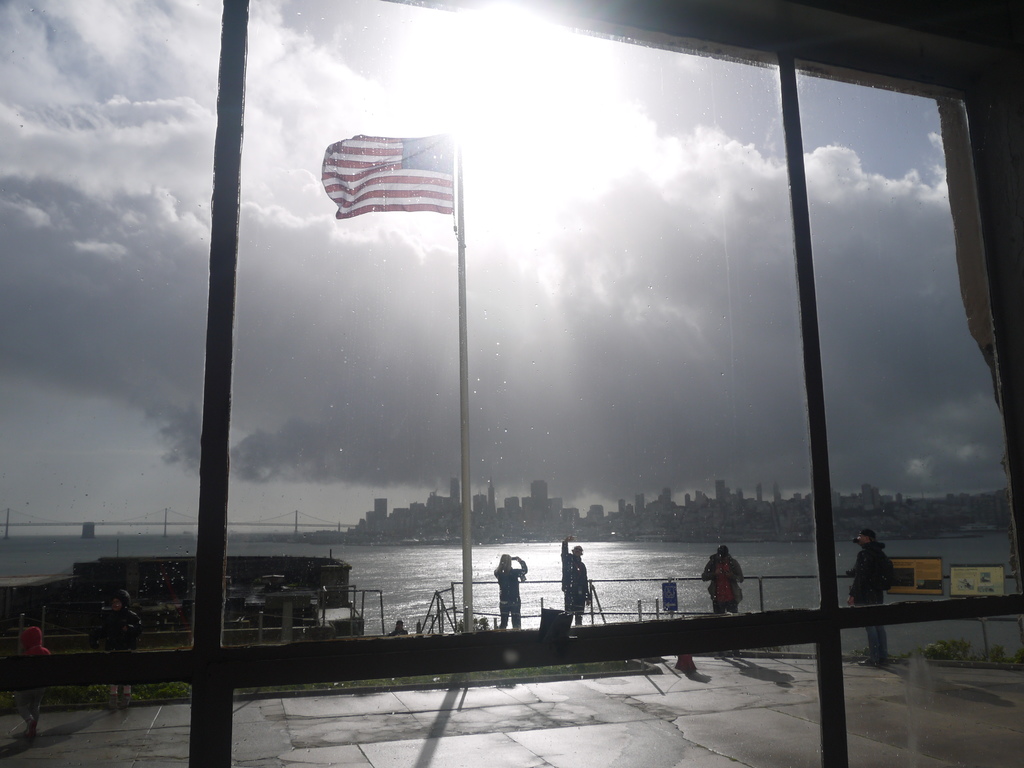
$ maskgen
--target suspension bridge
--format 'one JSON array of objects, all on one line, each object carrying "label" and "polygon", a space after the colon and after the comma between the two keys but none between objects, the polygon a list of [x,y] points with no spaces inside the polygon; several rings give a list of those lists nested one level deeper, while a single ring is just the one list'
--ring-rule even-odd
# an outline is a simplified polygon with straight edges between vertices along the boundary
[{"label": "suspension bridge", "polygon": [[[166,507],[162,511],[162,519],[148,519],[161,512],[145,515],[140,518],[118,521],[95,520],[91,521],[51,520],[28,516],[21,516],[16,512],[12,522],[12,509],[7,507],[3,529],[3,539],[9,539],[12,528],[81,527],[81,538],[95,538],[96,527],[111,526],[119,528],[143,526],[162,526],[164,538],[173,528],[184,528],[197,525],[198,521],[197,516],[188,516]],[[334,530],[341,531],[356,527],[356,525],[329,521],[296,511],[266,519],[253,521],[228,519],[228,528],[272,527],[286,530],[291,529],[297,535],[300,529]],[[17,519],[23,517],[28,519]],[[303,522],[309,520],[314,522]]]}]

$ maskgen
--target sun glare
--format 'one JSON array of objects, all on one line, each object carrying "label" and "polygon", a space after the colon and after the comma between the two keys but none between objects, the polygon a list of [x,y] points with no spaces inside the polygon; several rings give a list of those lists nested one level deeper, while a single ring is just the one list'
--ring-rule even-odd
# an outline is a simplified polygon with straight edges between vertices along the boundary
[{"label": "sun glare", "polygon": [[532,207],[555,205],[553,200],[538,200],[534,174],[541,173],[546,177],[541,195],[569,189],[597,191],[607,177],[607,165],[593,159],[605,155],[610,142],[615,140],[620,120],[616,104],[622,98],[614,65],[615,43],[573,33],[518,9],[498,5],[488,10],[453,14],[436,14],[401,52],[398,88],[403,91],[402,101],[415,104],[419,118],[439,130],[449,130],[457,135],[463,149],[468,194],[485,192],[489,204],[515,210],[529,200]]}]

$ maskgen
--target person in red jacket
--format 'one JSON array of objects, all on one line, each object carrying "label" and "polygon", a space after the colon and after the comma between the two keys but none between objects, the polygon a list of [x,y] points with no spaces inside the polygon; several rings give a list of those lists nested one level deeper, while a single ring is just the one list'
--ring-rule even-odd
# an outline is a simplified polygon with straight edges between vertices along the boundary
[{"label": "person in red jacket", "polygon": [[[31,689],[16,691],[14,695],[16,709],[26,723],[26,730],[20,735],[29,739],[34,739],[36,735],[42,700],[46,690],[45,686]],[[23,654],[29,656],[50,655],[50,651],[42,645],[42,633],[40,627],[29,627],[20,634],[20,642]]]}]

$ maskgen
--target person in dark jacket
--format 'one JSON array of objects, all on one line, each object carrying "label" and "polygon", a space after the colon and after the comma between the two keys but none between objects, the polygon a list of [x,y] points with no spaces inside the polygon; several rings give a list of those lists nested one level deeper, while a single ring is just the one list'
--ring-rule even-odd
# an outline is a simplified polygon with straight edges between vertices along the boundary
[{"label": "person in dark jacket", "polygon": [[[19,735],[30,740],[35,738],[40,714],[42,700],[46,690],[45,686],[31,689],[15,691],[14,696],[15,707],[25,722],[26,730]],[[42,645],[42,633],[40,628],[32,626],[22,632],[19,638],[23,654],[29,656],[50,655],[50,651]]]},{"label": "person in dark jacket", "polygon": [[[116,591],[111,598],[109,610],[105,610],[101,618],[101,624],[91,632],[89,638],[90,646],[95,649],[99,648],[100,640],[105,640],[105,651],[129,651],[137,649],[137,640],[142,631],[140,617],[130,609],[131,599],[127,591],[122,589]],[[110,685],[110,696],[108,704],[111,709],[129,707],[132,693],[130,684],[119,683]],[[121,690],[121,700],[117,699],[119,686]]]},{"label": "person in dark jacket", "polygon": [[405,629],[403,620],[397,620],[394,629],[387,636],[401,636],[408,635],[408,631]]},{"label": "person in dark jacket", "polygon": [[[888,556],[884,552],[885,544],[877,541],[875,532],[871,529],[865,528],[852,540],[862,548],[857,556],[854,567],[845,574],[853,577],[847,604],[854,606],[882,604],[885,593],[878,586]],[[887,641],[885,626],[870,626],[865,628],[867,633],[869,656],[859,664],[866,666],[883,666],[888,664]]]},{"label": "person in dark jacket", "polygon": [[580,626],[582,622],[582,616],[586,606],[590,605],[592,601],[592,595],[586,567],[582,560],[583,548],[579,545],[575,546],[570,554],[568,547],[568,542],[573,541],[574,537],[570,535],[562,543],[561,555],[562,563],[562,586],[565,602],[565,612],[574,616],[576,626]]},{"label": "person in dark jacket", "polygon": [[737,560],[730,555],[728,547],[723,543],[709,559],[702,574],[702,580],[709,582],[708,589],[712,602],[713,612],[717,614],[738,612],[738,605],[742,598],[742,590],[740,584],[744,578],[741,566]]},{"label": "person in dark jacket", "polygon": [[[521,581],[525,581],[528,567],[523,558],[502,554],[494,574],[499,586],[499,602],[500,622],[499,629],[507,629],[509,616],[511,614],[513,629],[521,629],[521,602],[519,586]],[[518,562],[520,568],[513,568],[512,561]]]}]

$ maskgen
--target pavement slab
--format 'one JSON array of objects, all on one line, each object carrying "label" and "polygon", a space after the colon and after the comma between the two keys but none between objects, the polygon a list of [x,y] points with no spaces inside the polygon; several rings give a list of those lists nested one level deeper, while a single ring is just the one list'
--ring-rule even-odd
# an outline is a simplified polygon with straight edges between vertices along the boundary
[{"label": "pavement slab", "polygon": [[280,754],[279,758],[284,768],[307,768],[311,766],[347,766],[372,768],[372,764],[359,747],[355,745],[314,748],[299,748]]},{"label": "pavement slab", "polygon": [[391,692],[368,694],[295,697],[282,700],[286,716],[290,718],[311,717],[309,718],[340,717],[353,714],[407,712],[407,708],[398,696]]},{"label": "pavement slab", "polygon": [[516,686],[524,695],[513,695],[512,688],[480,687],[449,690],[409,691],[397,691],[393,694],[410,712],[448,709],[459,710],[533,702],[539,701],[528,686]]},{"label": "pavement slab", "polygon": [[[771,766],[788,766],[792,768],[821,768],[819,725],[790,714],[770,709],[749,709],[741,712],[720,712],[712,714],[687,715],[674,721],[675,725],[688,740],[700,744],[710,751],[752,768],[767,768]],[[879,763],[878,765],[895,765],[895,763]]]},{"label": "pavement slab", "polygon": [[504,734],[495,733],[491,734],[447,737],[439,739],[415,739],[365,745],[361,748],[374,768],[426,768],[430,766],[438,768],[478,768],[541,768],[552,765]]},{"label": "pavement slab", "polygon": [[366,744],[407,739],[426,738],[430,736],[430,726],[418,720],[414,714],[408,713],[391,714],[373,713],[365,716],[349,716],[341,718],[298,721],[289,721],[287,725],[293,745],[297,747],[322,747],[346,744]]},{"label": "pavement slab", "polygon": [[633,723],[622,723],[522,732],[509,735],[512,739],[528,748],[555,768],[618,768],[622,766],[643,766],[647,768],[737,768],[736,763],[686,739],[677,729],[662,721],[653,720]]}]

